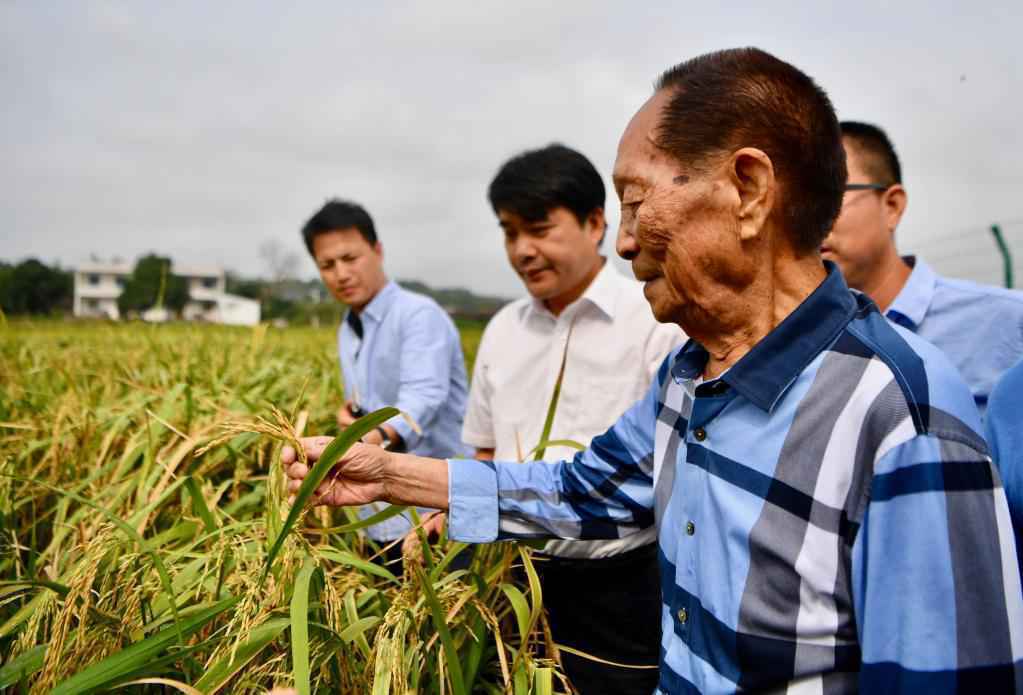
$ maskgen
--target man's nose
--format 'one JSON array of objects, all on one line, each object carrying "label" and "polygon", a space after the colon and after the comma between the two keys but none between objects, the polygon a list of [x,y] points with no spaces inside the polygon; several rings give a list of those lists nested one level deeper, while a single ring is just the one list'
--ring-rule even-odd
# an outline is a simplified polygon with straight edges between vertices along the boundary
[{"label": "man's nose", "polygon": [[343,284],[351,276],[347,269],[343,267],[339,264],[335,264],[331,271],[333,283],[337,285]]},{"label": "man's nose", "polygon": [[619,225],[616,241],[616,250],[619,256],[626,260],[632,260],[639,252],[639,247],[636,241],[635,234],[625,223]]},{"label": "man's nose", "polygon": [[514,260],[519,262],[527,260],[536,256],[536,248],[532,240],[528,235],[520,234],[516,238],[512,245],[512,255]]}]

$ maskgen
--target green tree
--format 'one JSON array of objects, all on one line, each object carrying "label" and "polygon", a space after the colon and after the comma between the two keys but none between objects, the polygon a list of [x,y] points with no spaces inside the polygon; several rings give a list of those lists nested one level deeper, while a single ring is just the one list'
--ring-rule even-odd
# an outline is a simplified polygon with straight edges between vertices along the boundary
[{"label": "green tree", "polygon": [[28,259],[14,266],[5,266],[0,269],[0,306],[6,314],[45,314],[64,309],[70,308],[73,292],[73,280],[71,274],[56,267],[52,268],[35,259]]},{"label": "green tree", "polygon": [[163,306],[174,313],[179,313],[188,300],[188,288],[184,279],[170,272],[171,263],[169,258],[159,256],[155,254],[148,254],[138,260],[132,274],[126,281],[122,293],[118,299],[118,306],[121,313],[144,311],[156,305],[161,298],[161,290]]}]

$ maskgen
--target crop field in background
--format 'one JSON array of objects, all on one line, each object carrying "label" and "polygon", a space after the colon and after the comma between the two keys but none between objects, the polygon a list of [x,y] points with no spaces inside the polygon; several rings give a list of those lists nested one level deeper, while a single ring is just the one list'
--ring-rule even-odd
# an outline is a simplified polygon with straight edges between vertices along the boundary
[{"label": "crop field in background", "polygon": [[[367,560],[381,550],[361,536],[353,509],[309,510],[290,528],[279,455],[282,445],[300,434],[335,434],[334,414],[342,399],[333,329],[7,321],[0,318],[0,693],[146,692],[263,693],[276,686],[294,687],[301,693],[547,693],[566,690],[553,663],[541,657],[550,643],[528,550],[512,543],[476,547],[470,570],[448,571],[449,560],[464,546],[446,542],[424,547],[422,562],[402,580]],[[470,367],[483,327],[460,325]],[[517,585],[511,578],[515,564],[528,581]]]}]

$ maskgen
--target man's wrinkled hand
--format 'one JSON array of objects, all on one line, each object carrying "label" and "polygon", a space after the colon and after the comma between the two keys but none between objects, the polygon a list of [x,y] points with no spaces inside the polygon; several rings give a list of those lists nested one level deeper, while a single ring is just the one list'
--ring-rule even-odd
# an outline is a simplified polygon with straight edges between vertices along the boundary
[{"label": "man's wrinkled hand", "polygon": [[[339,460],[317,489],[313,498],[313,503],[335,506],[361,505],[380,500],[385,500],[385,488],[384,484],[385,468],[391,454],[378,446],[355,443]],[[288,478],[288,491],[293,495],[299,490],[310,469],[320,457],[332,438],[321,436],[300,439],[307,461],[303,464],[294,448],[286,445],[282,451],[281,460]]]}]

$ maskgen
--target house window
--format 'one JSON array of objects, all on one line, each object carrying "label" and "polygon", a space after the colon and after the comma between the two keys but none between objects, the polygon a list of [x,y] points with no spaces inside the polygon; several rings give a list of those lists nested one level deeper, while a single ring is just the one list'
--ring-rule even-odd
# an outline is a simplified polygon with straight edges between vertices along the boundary
[{"label": "house window", "polygon": [[115,278],[115,282],[118,287],[122,289],[123,289],[125,285],[125,281],[124,277],[119,276]]},{"label": "house window", "polygon": [[201,282],[203,287],[208,289],[212,289],[216,288],[217,284],[217,278],[209,277],[207,278],[203,278]]},{"label": "house window", "polygon": [[87,280],[90,285],[96,285],[100,284],[100,276],[97,274],[90,274],[87,276]]}]

